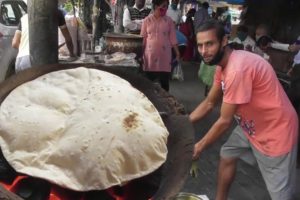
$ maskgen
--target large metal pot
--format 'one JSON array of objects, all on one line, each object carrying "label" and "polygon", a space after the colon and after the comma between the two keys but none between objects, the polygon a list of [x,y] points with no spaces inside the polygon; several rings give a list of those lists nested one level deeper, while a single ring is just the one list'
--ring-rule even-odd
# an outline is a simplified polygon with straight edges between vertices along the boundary
[{"label": "large metal pot", "polygon": [[102,34],[104,35],[106,43],[106,48],[108,53],[122,52],[127,53],[136,53],[137,57],[137,58],[141,58],[142,54],[143,37],[138,35],[131,34],[117,33],[106,33]]}]

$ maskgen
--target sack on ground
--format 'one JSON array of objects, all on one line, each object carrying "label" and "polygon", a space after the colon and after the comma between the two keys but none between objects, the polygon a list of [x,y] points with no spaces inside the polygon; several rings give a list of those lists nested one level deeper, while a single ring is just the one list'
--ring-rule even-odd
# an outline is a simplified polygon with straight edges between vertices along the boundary
[{"label": "sack on ground", "polygon": [[184,75],[182,69],[180,61],[174,68],[172,74],[172,79],[175,80],[183,81],[184,79]]}]

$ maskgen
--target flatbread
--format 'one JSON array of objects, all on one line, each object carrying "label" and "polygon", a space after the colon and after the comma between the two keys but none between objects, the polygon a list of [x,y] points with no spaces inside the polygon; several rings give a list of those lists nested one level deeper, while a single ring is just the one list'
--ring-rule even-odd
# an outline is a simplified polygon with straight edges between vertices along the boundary
[{"label": "flatbread", "polygon": [[64,187],[78,191],[101,190],[144,176],[156,170],[165,162],[167,153],[167,142],[168,132],[158,112],[145,95],[133,87],[125,80],[115,75],[99,70],[80,67],[74,69],[52,72],[20,86],[13,90],[2,103],[0,109],[0,143],[4,156],[16,171],[32,176],[42,178]]}]

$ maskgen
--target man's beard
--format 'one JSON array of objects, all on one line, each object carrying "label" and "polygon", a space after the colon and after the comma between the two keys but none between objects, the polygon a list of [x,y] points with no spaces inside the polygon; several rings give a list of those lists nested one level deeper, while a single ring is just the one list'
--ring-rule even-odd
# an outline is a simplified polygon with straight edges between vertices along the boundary
[{"label": "man's beard", "polygon": [[206,64],[209,65],[217,65],[222,59],[224,55],[224,48],[222,47],[220,47],[217,53],[213,58],[211,61],[205,62],[205,61],[202,57],[202,61]]}]

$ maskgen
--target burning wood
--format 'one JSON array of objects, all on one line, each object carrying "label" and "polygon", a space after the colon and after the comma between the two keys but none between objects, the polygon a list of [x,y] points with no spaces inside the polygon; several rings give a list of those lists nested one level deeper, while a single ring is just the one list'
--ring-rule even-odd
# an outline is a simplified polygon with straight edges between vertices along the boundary
[{"label": "burning wood", "polygon": [[[89,200],[91,195],[89,192],[78,192],[66,189],[53,184],[48,183],[42,180],[29,177],[25,176],[17,176],[12,183],[6,183],[0,181],[0,185],[1,185],[8,191],[13,192],[6,195],[14,195],[11,193],[15,193],[26,199],[31,198],[35,196],[40,196],[39,200]],[[106,200],[147,200],[154,195],[158,188],[147,184],[142,178],[138,180],[134,180],[123,186],[115,186],[105,190],[99,191],[92,196],[97,199]],[[21,200],[16,196],[16,200]],[[36,187],[38,183],[39,187]]]}]

